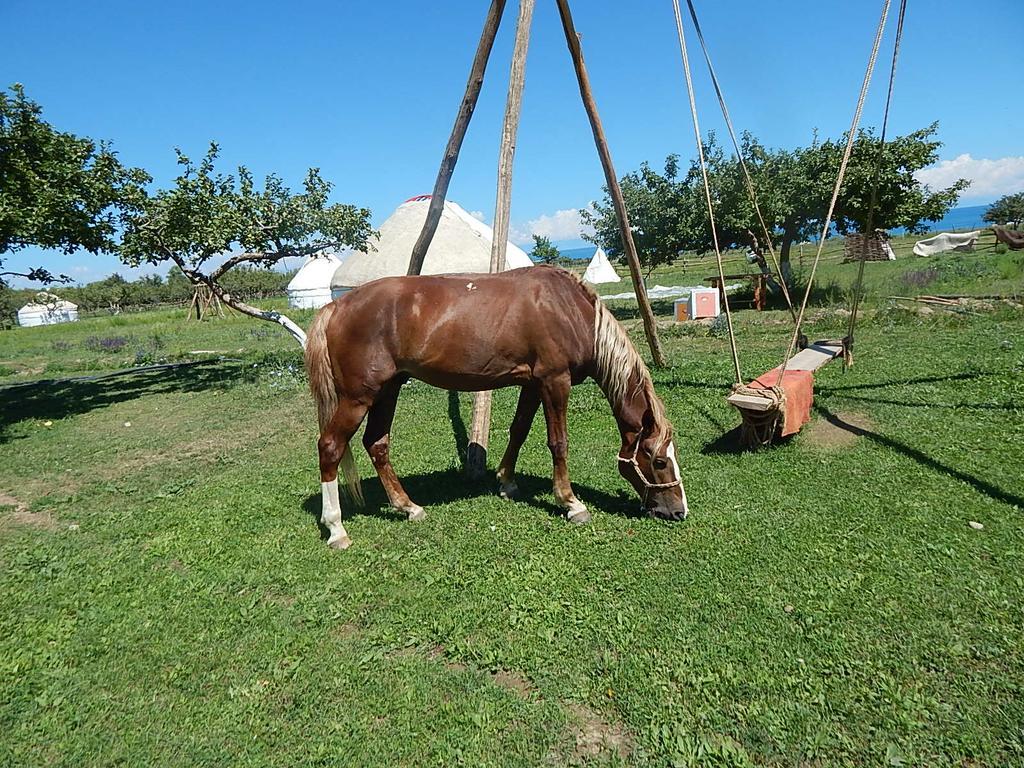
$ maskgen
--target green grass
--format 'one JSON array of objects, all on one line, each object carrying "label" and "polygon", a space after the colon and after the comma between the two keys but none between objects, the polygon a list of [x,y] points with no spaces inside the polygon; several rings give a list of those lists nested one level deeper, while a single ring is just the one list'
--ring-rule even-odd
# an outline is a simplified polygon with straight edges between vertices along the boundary
[{"label": "green grass", "polygon": [[[207,364],[0,389],[0,680],[0,765],[753,765],[1008,765],[1024,763],[1024,314],[1012,308],[921,316],[884,300],[899,271],[886,263],[859,333],[856,365],[844,373],[837,363],[819,373],[813,422],[795,439],[757,454],[737,452],[729,435],[739,420],[723,401],[732,370],[725,337],[666,327],[663,339],[673,366],[654,375],[675,427],[692,517],[679,525],[634,516],[637,501],[615,471],[616,431],[607,405],[592,383],[574,390],[569,416],[573,486],[595,514],[592,525],[572,527],[556,515],[543,430],[535,424],[519,463],[526,499],[512,504],[495,497],[491,483],[466,483],[458,470],[471,403],[415,382],[403,388],[394,433],[393,460],[412,498],[427,508],[427,521],[414,526],[390,511],[365,454],[357,450],[369,506],[345,513],[353,549],[330,552],[321,539],[314,417],[292,342],[279,330],[239,318],[185,326],[179,315],[159,313],[0,333],[0,359],[13,382],[52,377],[39,366],[73,373],[120,368],[133,362],[131,345],[108,356],[89,337],[163,338],[159,360],[213,359]],[[784,312],[736,314],[744,371],[749,376],[777,364],[787,339]],[[516,393],[495,395],[491,453],[501,455]],[[809,336],[835,336],[843,330],[843,315],[820,305],[812,314]]]}]

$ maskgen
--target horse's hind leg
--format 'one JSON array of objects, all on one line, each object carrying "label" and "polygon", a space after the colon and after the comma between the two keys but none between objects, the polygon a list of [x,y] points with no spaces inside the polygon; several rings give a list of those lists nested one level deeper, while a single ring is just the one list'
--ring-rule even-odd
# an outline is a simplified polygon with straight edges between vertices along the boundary
[{"label": "horse's hind leg", "polygon": [[410,499],[401,484],[390,462],[389,448],[390,442],[390,434],[401,384],[401,380],[393,380],[383,388],[374,404],[370,409],[363,438],[363,444],[369,454],[392,507],[400,511],[406,512],[410,521],[420,521],[426,516],[424,510]]},{"label": "horse's hind leg", "polygon": [[509,442],[497,471],[497,479],[499,483],[499,494],[504,498],[515,498],[519,492],[514,478],[516,465],[521,448],[528,434],[537,410],[540,404],[540,395],[536,386],[527,385],[521,389],[515,415],[509,429]]},{"label": "horse's hind leg", "polygon": [[585,505],[576,498],[571,487],[567,465],[568,441],[566,414],[571,383],[570,378],[566,375],[542,381],[540,393],[544,408],[547,425],[548,443],[553,462],[553,483],[555,498],[567,509],[567,517],[570,522],[583,523],[590,521],[590,515]]},{"label": "horse's hind leg", "polygon": [[329,532],[328,545],[337,549],[346,549],[351,545],[351,541],[341,521],[342,518],[337,479],[339,465],[343,459],[347,462],[352,462],[351,452],[346,456],[351,438],[366,414],[366,406],[355,400],[341,399],[330,422],[323,431],[318,442],[319,459],[322,489],[322,522]]}]

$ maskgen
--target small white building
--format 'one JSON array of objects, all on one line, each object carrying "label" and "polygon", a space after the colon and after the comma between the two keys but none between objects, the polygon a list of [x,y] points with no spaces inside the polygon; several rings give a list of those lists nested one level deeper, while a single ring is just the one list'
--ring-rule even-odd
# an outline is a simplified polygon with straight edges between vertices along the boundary
[{"label": "small white building", "polygon": [[287,287],[289,306],[295,308],[319,308],[332,301],[331,288],[331,279],[344,260],[333,254],[315,254],[309,257],[289,283]]},{"label": "small white building", "polygon": [[41,292],[37,297],[36,301],[27,304],[17,311],[18,324],[23,327],[28,327],[78,321],[78,306],[71,302],[62,299],[52,294]]},{"label": "small white building", "polygon": [[585,272],[583,280],[591,284],[613,283],[620,282],[621,278],[615,271],[606,254],[602,248],[598,247],[595,251],[593,256]]}]

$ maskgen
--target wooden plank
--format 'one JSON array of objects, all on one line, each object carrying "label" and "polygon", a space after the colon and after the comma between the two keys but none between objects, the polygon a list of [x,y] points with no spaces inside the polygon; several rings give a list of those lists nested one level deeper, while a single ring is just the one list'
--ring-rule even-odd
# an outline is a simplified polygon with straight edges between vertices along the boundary
[{"label": "wooden plank", "polygon": [[726,400],[732,405],[740,409],[764,412],[770,410],[774,403],[774,399],[743,394],[734,393],[727,396]]},{"label": "wooden plank", "polygon": [[786,368],[787,370],[808,371],[815,371],[842,354],[842,346],[837,344],[828,344],[819,342],[810,345],[793,356],[788,362]]},{"label": "wooden plank", "polygon": [[428,249],[438,225],[449,185],[469,124],[477,103],[490,53],[499,27],[506,0],[492,0],[471,69],[465,91],[435,182],[425,222],[411,254],[407,275],[420,275]]},{"label": "wooden plank", "polygon": [[[506,252],[509,224],[513,163],[525,80],[525,72],[530,33],[535,0],[521,0],[511,67],[498,168],[498,181],[490,265],[490,272],[494,273],[504,271],[506,264]],[[480,479],[486,472],[486,464],[491,418],[491,391],[481,391],[475,395],[466,461],[466,471],[469,478]]]},{"label": "wooden plank", "polygon": [[596,146],[605,176],[607,191],[612,200],[631,277],[653,362],[656,367],[666,367],[667,360],[661,346],[653,313],[641,275],[641,269],[629,222],[626,206],[593,95],[581,48],[580,38],[575,29],[567,0],[556,0],[566,40],[573,62],[581,97],[590,122]]}]

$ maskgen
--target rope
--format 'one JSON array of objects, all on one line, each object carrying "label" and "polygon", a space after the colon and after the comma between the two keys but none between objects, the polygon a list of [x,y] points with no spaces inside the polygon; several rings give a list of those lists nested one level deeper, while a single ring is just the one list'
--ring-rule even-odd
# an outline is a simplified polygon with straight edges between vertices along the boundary
[{"label": "rope", "polygon": [[[888,85],[888,90],[880,137],[880,145],[873,176],[872,189],[864,238],[874,234],[874,221],[878,200],[878,189],[883,158],[885,154],[887,126],[893,94],[896,69],[903,31],[906,6],[907,0],[901,0]],[[867,253],[867,242],[865,238],[855,285],[850,318],[844,351],[844,368],[848,368],[853,364],[852,353],[856,323],[860,304],[863,297],[863,278]]]},{"label": "rope", "polygon": [[786,397],[785,390],[780,385],[769,388],[760,388],[738,384],[733,387],[733,393],[769,399],[773,401],[767,410],[761,412],[739,407],[742,421],[741,428],[741,442],[750,447],[761,447],[770,444],[778,432],[780,424],[785,415]]},{"label": "rope", "polygon": [[696,141],[714,246],[728,329],[736,383],[743,383],[728,297],[725,287],[725,278],[708,178],[703,144],[701,138],[699,123],[680,9],[679,0],[673,0],[676,24]]},{"label": "rope", "polygon": [[746,188],[765,236],[768,250],[791,316],[796,322],[796,316],[787,285],[773,247],[771,235],[762,214],[749,170],[742,153],[731,119],[702,31],[692,0],[687,0],[688,9],[695,28],[724,119],[743,173]]},{"label": "rope", "polygon": [[805,291],[793,335],[780,367],[776,385],[781,386],[785,370],[797,344],[803,319],[819,261],[821,256],[852,151],[864,105],[876,61],[890,6],[892,0],[884,0],[880,19],[849,133],[847,142],[819,242],[815,258]]}]

